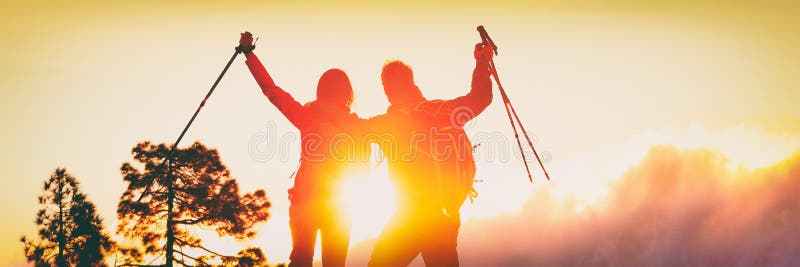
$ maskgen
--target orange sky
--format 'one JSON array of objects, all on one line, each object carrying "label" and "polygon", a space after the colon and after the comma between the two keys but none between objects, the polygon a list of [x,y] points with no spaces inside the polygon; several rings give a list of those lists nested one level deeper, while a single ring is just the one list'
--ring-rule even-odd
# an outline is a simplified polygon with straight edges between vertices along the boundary
[{"label": "orange sky", "polygon": [[[348,73],[356,90],[355,111],[364,116],[380,114],[387,104],[378,79],[381,65],[388,59],[402,59],[414,68],[418,84],[427,98],[450,98],[466,93],[473,64],[471,48],[479,39],[474,27],[483,23],[501,50],[496,62],[503,82],[525,125],[538,139],[537,150],[551,155],[552,192],[564,199],[573,194],[588,202],[607,193],[607,183],[637,162],[653,144],[670,143],[685,148],[707,148],[719,151],[735,162],[729,167],[764,167],[790,156],[800,145],[800,53],[799,4],[783,1],[730,4],[726,1],[675,1],[647,5],[632,1],[589,2],[573,1],[499,2],[455,1],[432,4],[423,1],[389,5],[364,2],[320,3],[259,2],[171,4],[152,2],[103,2],[53,3],[33,1],[0,3],[0,102],[0,124],[4,130],[0,168],[2,195],[4,220],[0,235],[0,265],[23,264],[18,236],[32,234],[37,195],[42,182],[56,166],[64,166],[83,183],[83,189],[98,206],[109,230],[114,231],[116,202],[124,188],[118,167],[130,158],[130,150],[138,141],[172,142],[234,49],[240,31],[249,30],[259,37],[257,52],[279,85],[303,102],[312,100],[317,79],[326,68],[339,67]],[[245,192],[264,187],[274,204],[272,217],[252,244],[263,246],[271,260],[286,260],[289,242],[286,221],[286,191],[299,154],[296,142],[268,161],[252,157],[251,139],[273,129],[279,137],[297,131],[264,99],[241,59],[236,61],[185,138],[185,145],[196,139],[218,149]],[[534,173],[535,187],[528,184],[514,145],[479,156],[480,200],[463,211],[468,218],[485,218],[517,211],[545,181],[539,172]],[[513,138],[498,97],[473,124],[469,134]],[[376,233],[381,226],[367,223],[354,229],[354,243]],[[375,186],[387,188],[377,168]]]}]

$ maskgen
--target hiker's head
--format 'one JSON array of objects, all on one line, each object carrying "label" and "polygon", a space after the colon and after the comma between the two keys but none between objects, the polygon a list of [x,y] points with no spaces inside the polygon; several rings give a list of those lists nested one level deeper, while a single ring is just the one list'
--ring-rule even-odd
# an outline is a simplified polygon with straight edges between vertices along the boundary
[{"label": "hiker's head", "polygon": [[323,73],[319,80],[317,87],[317,100],[315,101],[329,105],[339,107],[350,107],[353,101],[353,90],[349,79],[346,73],[340,69],[333,68],[335,69],[330,69]]},{"label": "hiker's head", "polygon": [[385,93],[390,103],[394,105],[400,105],[417,101],[421,101],[423,98],[419,89],[415,84],[413,78],[413,73],[411,68],[400,60],[394,60],[386,63],[383,67],[381,75],[381,78]]}]

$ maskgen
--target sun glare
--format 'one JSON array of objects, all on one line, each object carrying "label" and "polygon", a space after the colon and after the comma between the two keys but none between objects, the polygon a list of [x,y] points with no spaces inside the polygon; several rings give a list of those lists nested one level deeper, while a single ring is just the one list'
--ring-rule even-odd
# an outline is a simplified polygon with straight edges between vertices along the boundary
[{"label": "sun glare", "polygon": [[384,163],[370,169],[369,176],[365,179],[351,179],[344,183],[340,191],[339,200],[342,216],[346,216],[351,219],[352,223],[351,232],[351,244],[371,238],[377,237],[383,227],[387,222],[396,209],[395,202],[395,194],[392,186],[389,180],[386,164]]}]

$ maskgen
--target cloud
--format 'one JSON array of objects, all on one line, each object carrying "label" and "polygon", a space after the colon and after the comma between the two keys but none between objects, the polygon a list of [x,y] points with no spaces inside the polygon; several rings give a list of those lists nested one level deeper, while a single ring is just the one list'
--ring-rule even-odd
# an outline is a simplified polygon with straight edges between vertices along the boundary
[{"label": "cloud", "polygon": [[[459,243],[459,253],[462,266],[795,266],[800,264],[800,164],[800,152],[774,165],[752,170],[742,168],[733,170],[728,168],[728,159],[718,152],[700,149],[685,150],[670,146],[657,146],[650,149],[646,156],[611,184],[608,195],[589,207],[573,200],[556,201],[545,186],[536,192],[519,213],[492,218],[467,220],[462,225]],[[361,267],[368,258],[372,241],[353,245],[349,263]]]}]

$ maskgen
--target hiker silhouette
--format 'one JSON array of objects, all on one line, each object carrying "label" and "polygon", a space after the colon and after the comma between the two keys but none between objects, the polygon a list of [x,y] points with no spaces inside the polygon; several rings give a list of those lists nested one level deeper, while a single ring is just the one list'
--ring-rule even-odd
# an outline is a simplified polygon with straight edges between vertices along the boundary
[{"label": "hiker silhouette", "polygon": [[464,124],[482,112],[492,102],[492,97],[489,62],[492,58],[493,46],[478,43],[475,47],[476,66],[473,72],[471,91],[466,95],[450,100],[426,100],[414,82],[412,69],[401,61],[391,61],[383,66],[381,77],[385,93],[390,103],[386,113],[369,119],[370,130],[381,136],[389,136],[398,142],[393,145],[384,145],[392,142],[377,142],[388,162],[389,176],[396,190],[398,210],[379,236],[368,266],[406,266],[420,253],[427,266],[458,266],[457,239],[460,222],[460,207],[468,196],[473,192],[472,187],[475,171],[471,145],[463,129]]},{"label": "hiker silhouette", "polygon": [[[247,32],[241,34],[240,46],[245,48],[246,63],[266,97],[301,133],[301,157],[293,188],[289,190],[290,201],[289,216],[293,244],[289,266],[312,266],[317,232],[319,230],[322,241],[322,264],[327,267],[344,266],[349,244],[350,221],[337,211],[336,200],[337,190],[345,176],[353,174],[354,169],[367,161],[369,154],[369,146],[356,141],[361,139],[365,130],[365,121],[349,111],[353,98],[353,90],[347,74],[339,69],[330,69],[323,73],[319,80],[316,93],[316,100],[301,106],[291,95],[276,85],[262,64],[253,52],[252,35]],[[344,140],[340,138],[352,138],[352,140]]]}]

